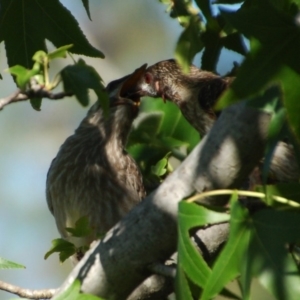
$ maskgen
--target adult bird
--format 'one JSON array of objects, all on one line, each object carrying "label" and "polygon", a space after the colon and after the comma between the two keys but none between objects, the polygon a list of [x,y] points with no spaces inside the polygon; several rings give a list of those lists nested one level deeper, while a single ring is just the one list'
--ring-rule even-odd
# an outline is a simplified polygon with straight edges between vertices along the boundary
[{"label": "adult bird", "polygon": [[170,59],[159,62],[149,67],[139,83],[137,88],[141,96],[161,97],[165,100],[171,101],[177,105],[188,122],[203,136],[208,132],[214,123],[217,116],[213,109],[213,107],[219,97],[227,88],[233,80],[233,77],[221,77],[211,72],[199,69],[191,64],[189,73],[185,74],[175,60]]},{"label": "adult bird", "polygon": [[[202,70],[192,65],[188,73],[184,73],[174,59],[169,59],[157,63],[148,67],[144,75],[140,80],[136,88],[141,96],[148,96],[170,101],[177,105],[188,122],[203,136],[208,133],[219,115],[212,109],[221,95],[233,81],[235,77],[221,77],[211,72]],[[298,181],[300,174],[293,147],[287,143],[279,142],[275,150],[270,166],[270,174],[269,178],[271,182],[279,182]]]},{"label": "adult bird", "polygon": [[[144,65],[131,74],[110,83],[106,88],[109,98],[109,113],[105,115],[101,105],[97,102],[91,107],[87,114],[73,134],[61,146],[57,155],[53,160],[47,175],[46,190],[46,195],[48,206],[55,219],[58,230],[62,237],[80,247],[88,245],[100,235],[104,234],[111,228],[138,203],[144,198],[145,194],[141,173],[135,161],[125,150],[126,142],[133,121],[138,114],[140,101],[139,96],[132,95],[131,89],[144,74],[147,65]],[[76,221],[83,217],[87,217],[91,231],[90,235],[80,238],[71,236],[66,227],[74,228]],[[80,259],[81,253],[77,253]]]}]

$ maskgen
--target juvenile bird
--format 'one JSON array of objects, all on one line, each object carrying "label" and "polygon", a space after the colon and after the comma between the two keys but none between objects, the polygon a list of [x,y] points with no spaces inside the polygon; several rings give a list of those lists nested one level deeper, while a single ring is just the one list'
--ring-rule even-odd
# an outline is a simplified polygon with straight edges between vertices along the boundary
[{"label": "juvenile bird", "polygon": [[[135,161],[125,150],[126,142],[133,121],[138,114],[140,101],[139,96],[132,96],[131,89],[144,74],[147,65],[143,65],[132,74],[110,83],[106,88],[109,98],[109,111],[106,117],[103,110],[98,102],[94,104],[73,134],[61,146],[57,155],[53,160],[47,175],[46,190],[46,195],[48,206],[55,219],[58,230],[62,237],[72,242],[78,247],[90,244],[97,236],[105,233],[111,228],[139,202],[144,198],[145,194],[141,173]],[[89,236],[82,238],[72,237],[65,227],[73,227],[78,219],[87,216],[92,232]]]}]

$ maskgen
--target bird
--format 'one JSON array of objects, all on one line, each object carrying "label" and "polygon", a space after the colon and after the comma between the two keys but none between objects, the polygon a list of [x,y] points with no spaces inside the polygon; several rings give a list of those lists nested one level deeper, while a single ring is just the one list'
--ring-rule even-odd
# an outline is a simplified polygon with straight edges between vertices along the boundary
[{"label": "bird", "polygon": [[228,87],[234,79],[233,77],[222,77],[217,75],[212,72],[201,70],[192,64],[188,73],[184,73],[181,68],[174,59],[169,59],[157,63],[147,68],[146,72],[139,82],[136,88],[141,96],[148,96],[156,98],[162,98],[165,102],[170,101],[177,105],[188,122],[203,136],[211,129],[218,115],[212,108],[220,96]]},{"label": "bird", "polygon": [[[185,73],[174,59],[168,59],[156,63],[148,68],[137,84],[136,89],[141,97],[148,96],[155,98],[161,98],[165,101],[170,101],[177,105],[185,119],[199,132],[201,137],[207,134],[214,124],[221,112],[215,112],[213,108],[216,103],[224,91],[231,85],[235,78],[231,76],[222,77],[209,71],[202,70],[193,65],[190,66],[189,72]],[[279,141],[275,149],[270,166],[268,179],[270,183],[282,182],[299,181],[300,172],[294,150],[292,145],[283,141]],[[264,159],[260,163],[260,169],[263,164]],[[256,183],[260,182],[255,178]]]},{"label": "bird", "polygon": [[[91,244],[99,235],[103,235],[145,197],[145,192],[142,175],[136,162],[125,150],[127,139],[133,122],[139,111],[140,97],[131,93],[131,89],[144,73],[147,65],[143,65],[131,74],[109,83],[106,88],[109,99],[109,110],[107,116],[98,101],[91,107],[75,132],[63,143],[51,164],[46,178],[46,196],[48,207],[55,219],[58,230],[62,238],[72,243],[78,248]],[[83,217],[87,217],[91,233],[86,237],[73,237],[66,228],[74,228],[77,221]],[[80,259],[81,254],[79,252],[76,258]]]}]

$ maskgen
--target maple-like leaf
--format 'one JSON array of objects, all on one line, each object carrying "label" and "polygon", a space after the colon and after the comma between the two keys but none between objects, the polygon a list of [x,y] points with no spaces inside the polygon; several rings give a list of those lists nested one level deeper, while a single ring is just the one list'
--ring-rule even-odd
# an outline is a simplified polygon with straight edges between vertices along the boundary
[{"label": "maple-like leaf", "polygon": [[89,56],[103,58],[104,56],[102,52],[95,48],[90,44],[80,28],[78,23],[71,13],[57,0],[4,0],[0,0],[1,9],[0,12],[0,40],[5,42],[6,53],[8,60],[8,65],[13,66],[18,64],[30,69],[32,65],[32,57],[36,51],[41,50],[46,51],[45,39],[51,41],[57,48],[64,45],[73,44],[73,46],[69,51],[73,53]]}]

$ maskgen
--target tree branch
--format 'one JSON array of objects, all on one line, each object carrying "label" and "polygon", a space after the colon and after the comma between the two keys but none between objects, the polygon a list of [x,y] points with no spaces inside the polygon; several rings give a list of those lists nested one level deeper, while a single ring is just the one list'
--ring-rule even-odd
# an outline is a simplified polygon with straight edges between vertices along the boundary
[{"label": "tree branch", "polygon": [[[235,188],[240,186],[258,162],[262,158],[266,141],[270,116],[264,112],[248,107],[241,103],[225,110],[210,132],[175,171],[152,193],[113,228],[109,232],[104,239],[100,241],[90,250],[73,270],[59,290],[58,295],[69,287],[76,278],[82,282],[81,288],[82,292],[95,294],[108,299],[126,299],[130,293],[146,279],[149,275],[147,268],[151,263],[167,260],[176,250],[177,238],[177,212],[178,202],[195,191],[202,192],[208,190],[224,188]],[[217,204],[225,204],[217,199],[208,198],[207,202]]]},{"label": "tree branch", "polygon": [[133,292],[127,299],[128,300],[154,300],[161,299],[159,300],[167,299],[167,296],[171,294],[174,290],[174,279],[169,277],[167,277],[160,275],[155,274],[149,277],[140,285]]},{"label": "tree branch", "polygon": [[[147,268],[155,274],[160,274],[149,277],[129,296],[128,300],[149,300],[164,299],[174,291],[174,279],[176,272],[175,263],[177,263],[177,252],[171,257],[174,262],[171,266],[155,263]],[[220,250],[227,239],[229,232],[229,223],[222,223],[220,224],[215,224],[203,229],[198,230],[193,237],[196,246],[201,253],[208,264],[212,262],[216,255]]]},{"label": "tree branch", "polygon": [[153,263],[147,268],[154,274],[162,275],[165,277],[169,277],[174,279],[176,275],[176,264],[174,263],[170,265],[159,263]]},{"label": "tree branch", "polygon": [[31,299],[48,299],[52,298],[56,290],[54,289],[34,290],[24,289],[20,287],[1,281],[0,282],[0,290],[2,290],[19,296],[19,297]]},{"label": "tree branch", "polygon": [[0,99],[0,110],[2,110],[6,105],[17,102],[24,101],[25,101],[31,98],[47,98],[52,100],[56,100],[61,99],[67,96],[71,96],[74,94],[70,92],[65,92],[53,93],[42,88],[39,89],[31,90],[24,92],[23,92],[19,89],[18,88],[15,92],[8,96],[4,98]]}]

